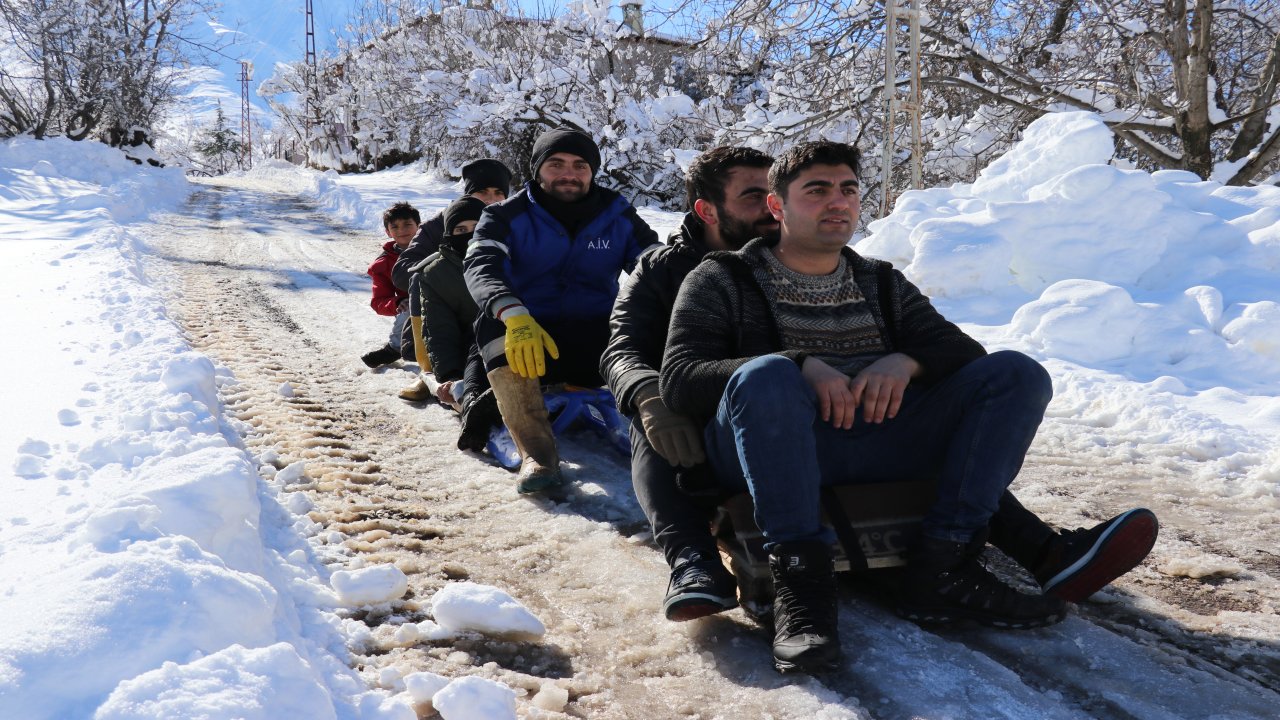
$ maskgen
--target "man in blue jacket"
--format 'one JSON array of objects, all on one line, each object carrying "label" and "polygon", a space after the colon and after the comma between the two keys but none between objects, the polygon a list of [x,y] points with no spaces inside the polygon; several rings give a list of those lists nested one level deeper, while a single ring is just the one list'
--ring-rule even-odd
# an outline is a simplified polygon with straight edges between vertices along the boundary
[{"label": "man in blue jacket", "polygon": [[599,148],[588,134],[573,128],[557,128],[543,133],[534,144],[530,165],[531,182],[509,199],[486,208],[470,242],[463,265],[467,285],[481,312],[476,321],[476,336],[502,417],[523,459],[518,478],[519,493],[536,493],[561,485],[558,454],[540,389],[542,383],[564,382],[592,387],[604,384],[597,367],[609,337],[609,315],[619,288],[619,274],[630,270],[643,250],[657,242],[657,236],[622,195],[594,183],[600,164]]}]

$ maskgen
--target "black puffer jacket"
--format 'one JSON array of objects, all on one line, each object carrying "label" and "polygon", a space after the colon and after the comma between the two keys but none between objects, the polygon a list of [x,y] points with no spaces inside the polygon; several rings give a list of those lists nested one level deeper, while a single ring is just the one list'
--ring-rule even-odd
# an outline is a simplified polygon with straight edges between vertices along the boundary
[{"label": "black puffer jacket", "polygon": [[623,283],[610,316],[610,339],[601,359],[600,371],[614,395],[621,412],[628,415],[635,413],[635,390],[648,383],[658,381],[670,316],[680,285],[708,252],[701,221],[691,214],[687,214],[681,227],[668,238],[666,245],[656,246],[639,258],[635,269]]},{"label": "black puffer jacket", "polygon": [[[662,399],[672,410],[706,422],[713,417],[729,378],[741,365],[763,354],[780,354],[802,364],[806,353],[784,350],[773,310],[751,269],[765,261],[762,255],[777,239],[754,239],[739,252],[712,252],[685,280],[676,299],[660,374]],[[889,351],[907,354],[922,365],[922,376],[913,381],[928,385],[945,377],[986,352],[979,344],[941,316],[922,293],[888,262],[864,258],[846,246],[842,252],[853,267],[855,280],[868,302]]]},{"label": "black puffer jacket", "polygon": [[410,243],[401,253],[392,270],[392,283],[401,291],[408,291],[411,273],[410,269],[424,260],[438,250],[443,239],[444,227],[444,214],[440,212],[422,224]]},{"label": "black puffer jacket", "polygon": [[441,244],[437,255],[431,258],[423,270],[423,331],[436,379],[442,381],[462,379],[469,349],[474,340],[473,325],[479,310],[467,289],[463,275],[463,259],[457,248],[449,244]]}]

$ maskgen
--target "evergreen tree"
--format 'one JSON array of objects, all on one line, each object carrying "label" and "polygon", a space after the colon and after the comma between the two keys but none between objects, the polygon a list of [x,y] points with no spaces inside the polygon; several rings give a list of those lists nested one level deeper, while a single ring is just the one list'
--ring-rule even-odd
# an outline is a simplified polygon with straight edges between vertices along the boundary
[{"label": "evergreen tree", "polygon": [[203,132],[195,144],[195,150],[206,162],[204,169],[208,174],[224,174],[238,162],[242,152],[242,144],[238,135],[228,126],[225,114],[219,101],[216,113],[214,124]]}]

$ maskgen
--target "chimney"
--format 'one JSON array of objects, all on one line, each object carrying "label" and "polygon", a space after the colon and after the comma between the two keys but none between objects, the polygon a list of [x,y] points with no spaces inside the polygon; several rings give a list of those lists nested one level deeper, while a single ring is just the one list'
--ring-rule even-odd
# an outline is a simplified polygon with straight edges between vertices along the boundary
[{"label": "chimney", "polygon": [[642,0],[627,0],[621,4],[623,15],[623,24],[632,30],[637,36],[644,37],[643,4]]}]

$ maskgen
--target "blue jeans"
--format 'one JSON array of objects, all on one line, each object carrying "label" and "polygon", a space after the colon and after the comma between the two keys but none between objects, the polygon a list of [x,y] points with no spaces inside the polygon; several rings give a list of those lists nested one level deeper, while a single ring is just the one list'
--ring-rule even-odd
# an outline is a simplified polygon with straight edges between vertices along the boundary
[{"label": "blue jeans", "polygon": [[987,526],[1003,494],[1018,472],[1053,392],[1048,373],[1035,361],[1018,352],[1002,351],[978,358],[939,383],[928,387],[908,386],[898,416],[881,424],[864,423],[860,411],[851,430],[839,429],[821,420],[816,396],[793,361],[778,355],[761,356],[740,367],[730,378],[714,419],[705,430],[707,453],[716,474],[729,491],[750,491],[767,549],[778,543],[812,541],[834,543],[834,533],[820,524],[820,486],[937,478],[937,499],[924,519],[922,533],[937,539],[966,543]]},{"label": "blue jeans", "polygon": [[393,327],[390,333],[388,344],[393,348],[397,350],[401,349],[405,325],[409,322],[410,315],[408,311],[397,313],[394,319]]}]

